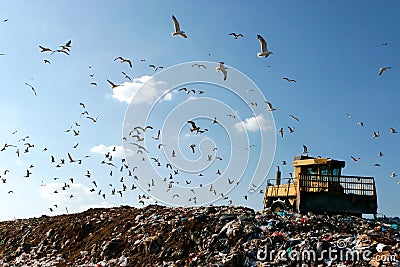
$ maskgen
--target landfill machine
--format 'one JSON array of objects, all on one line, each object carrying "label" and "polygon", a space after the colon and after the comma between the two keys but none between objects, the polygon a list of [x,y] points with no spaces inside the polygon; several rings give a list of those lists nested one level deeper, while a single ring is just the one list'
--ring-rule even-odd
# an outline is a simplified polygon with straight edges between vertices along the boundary
[{"label": "landfill machine", "polygon": [[303,214],[310,212],[317,214],[348,214],[360,216],[363,214],[377,214],[377,197],[374,177],[348,176],[342,175],[341,171],[345,165],[345,161],[336,160],[329,158],[303,156],[295,156],[293,161],[294,171],[289,178],[281,178],[281,173],[278,167],[275,179],[268,179],[266,189],[264,195],[264,208],[274,211],[287,210],[295,211]]}]

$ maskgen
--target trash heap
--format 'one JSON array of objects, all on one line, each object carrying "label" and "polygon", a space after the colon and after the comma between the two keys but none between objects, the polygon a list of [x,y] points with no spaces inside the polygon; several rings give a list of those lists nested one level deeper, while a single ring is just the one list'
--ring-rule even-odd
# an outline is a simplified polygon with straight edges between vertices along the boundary
[{"label": "trash heap", "polygon": [[126,206],[115,208],[89,209],[83,213],[0,222],[0,266],[158,266],[162,267],[173,266],[230,266],[234,267],[253,266],[400,266],[400,224],[349,216],[335,215],[303,215],[291,212],[256,212],[250,208],[228,206],[208,207],[172,208],[153,205],[140,209]]}]

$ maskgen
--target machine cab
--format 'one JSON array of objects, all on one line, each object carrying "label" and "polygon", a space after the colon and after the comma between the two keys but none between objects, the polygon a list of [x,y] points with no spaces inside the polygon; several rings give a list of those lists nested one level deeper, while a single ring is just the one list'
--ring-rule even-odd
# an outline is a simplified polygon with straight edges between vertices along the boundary
[{"label": "machine cab", "polygon": [[324,192],[333,191],[341,191],[340,180],[342,168],[345,167],[345,162],[328,158],[319,158],[321,157],[314,158],[306,156],[295,156],[293,163],[295,175],[300,181],[300,191],[308,191],[313,192],[326,191]]}]

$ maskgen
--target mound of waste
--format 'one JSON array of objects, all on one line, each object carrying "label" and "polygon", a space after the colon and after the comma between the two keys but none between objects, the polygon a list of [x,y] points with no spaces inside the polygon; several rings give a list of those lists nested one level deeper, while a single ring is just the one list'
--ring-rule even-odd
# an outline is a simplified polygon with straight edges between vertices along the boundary
[{"label": "mound of waste", "polygon": [[90,209],[82,213],[50,217],[44,216],[37,218],[0,222],[0,266],[170,266],[236,266],[240,267],[247,266],[399,266],[400,244],[400,231],[398,223],[379,220],[369,220],[353,216],[331,215],[305,215],[289,212],[256,212],[252,209],[234,206],[175,208],[152,205],[139,209],[126,206],[115,208]]}]

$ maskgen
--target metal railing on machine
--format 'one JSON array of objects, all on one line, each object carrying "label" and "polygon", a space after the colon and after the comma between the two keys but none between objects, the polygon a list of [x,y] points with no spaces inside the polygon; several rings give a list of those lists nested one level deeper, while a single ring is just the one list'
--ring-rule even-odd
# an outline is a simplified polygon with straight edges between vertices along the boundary
[{"label": "metal railing on machine", "polygon": [[347,176],[321,175],[316,175],[300,174],[300,190],[313,192],[318,191],[340,191],[345,194],[366,195],[371,196],[375,195],[375,186],[373,177]]}]

